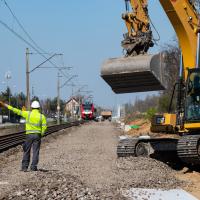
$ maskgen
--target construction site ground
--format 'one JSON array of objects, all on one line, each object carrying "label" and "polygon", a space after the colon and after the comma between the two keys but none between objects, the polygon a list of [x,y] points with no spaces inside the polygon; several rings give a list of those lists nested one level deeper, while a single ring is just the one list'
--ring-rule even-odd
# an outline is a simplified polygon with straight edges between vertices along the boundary
[{"label": "construction site ground", "polygon": [[149,158],[117,158],[116,149],[119,135],[124,133],[111,122],[105,121],[103,122],[91,122],[78,127],[67,129],[51,135],[43,139],[40,154],[39,171],[35,172],[23,172],[19,171],[21,162],[22,154],[21,146],[0,154],[0,199],[15,199],[19,200],[24,199],[109,199],[117,200],[126,199],[123,195],[126,190],[130,188],[156,188],[167,189],[182,188],[189,192],[200,200],[200,174],[198,169],[192,169],[182,166],[177,169],[173,169],[165,163],[155,159]]}]

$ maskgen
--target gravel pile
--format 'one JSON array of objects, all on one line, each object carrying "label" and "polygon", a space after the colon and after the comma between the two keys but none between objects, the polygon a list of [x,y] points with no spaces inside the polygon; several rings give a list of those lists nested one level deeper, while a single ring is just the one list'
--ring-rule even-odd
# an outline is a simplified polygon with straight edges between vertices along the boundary
[{"label": "gravel pile", "polygon": [[170,189],[174,189],[183,186],[183,182],[180,181],[176,179],[174,175],[174,171],[167,165],[166,164],[156,160],[149,158],[141,158],[130,157],[128,158],[119,158],[116,163],[118,171],[118,174],[120,174],[121,183],[123,184],[122,187],[126,187],[143,188],[151,188]]},{"label": "gravel pile", "polygon": [[70,175],[66,175],[60,172],[48,172],[44,173],[40,172],[35,172],[35,177],[30,181],[24,184],[13,189],[11,193],[4,197],[0,200],[28,200],[26,199],[37,200],[74,200],[111,200],[124,199],[126,198],[119,195],[118,191],[107,193],[109,192],[103,194],[99,191],[95,191],[87,187],[79,180],[75,177]]}]

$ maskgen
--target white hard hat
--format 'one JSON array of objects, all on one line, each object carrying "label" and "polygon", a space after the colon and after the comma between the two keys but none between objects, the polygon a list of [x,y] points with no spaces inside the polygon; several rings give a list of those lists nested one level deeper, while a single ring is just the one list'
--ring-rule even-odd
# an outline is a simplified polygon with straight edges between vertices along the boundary
[{"label": "white hard hat", "polygon": [[40,105],[38,101],[33,101],[31,105],[31,108],[36,108],[34,109],[40,108]]}]

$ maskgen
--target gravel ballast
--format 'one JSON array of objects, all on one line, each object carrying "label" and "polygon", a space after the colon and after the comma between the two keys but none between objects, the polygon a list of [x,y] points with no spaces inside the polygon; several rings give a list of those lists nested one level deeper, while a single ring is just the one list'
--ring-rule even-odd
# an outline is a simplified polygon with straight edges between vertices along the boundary
[{"label": "gravel ballast", "polygon": [[54,199],[58,200],[65,199],[93,200],[112,199],[123,199],[123,197],[118,194],[116,194],[117,192],[112,193],[110,196],[103,194],[102,195],[100,191],[95,191],[87,187],[79,180],[77,178],[70,175],[67,175],[60,172],[49,172],[45,173],[37,173],[33,179],[25,184],[23,184],[13,189],[14,190],[2,199],[4,200],[8,200],[6,199],[13,200],[30,199],[34,200],[39,199],[43,200],[50,199]]},{"label": "gravel ballast", "polygon": [[[162,162],[149,158],[117,158],[116,152],[116,148],[120,132],[108,121],[96,123],[94,122],[75,128],[59,132],[58,136],[53,135],[48,137],[43,141],[41,151],[40,162],[38,166],[41,170],[37,172],[30,172],[24,173],[19,171],[22,153],[16,152],[13,160],[13,155],[9,155],[2,169],[0,165],[0,179],[4,184],[0,184],[0,199],[62,199],[126,199],[121,195],[121,191],[132,187],[147,188],[151,188],[172,189],[182,187],[183,183],[177,180],[174,176],[176,172]],[[9,157],[11,158],[9,163]]]}]

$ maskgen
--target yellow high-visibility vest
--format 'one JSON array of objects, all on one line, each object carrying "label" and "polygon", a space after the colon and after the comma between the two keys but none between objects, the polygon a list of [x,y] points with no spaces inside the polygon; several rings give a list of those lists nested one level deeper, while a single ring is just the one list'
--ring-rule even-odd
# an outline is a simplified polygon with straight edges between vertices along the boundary
[{"label": "yellow high-visibility vest", "polygon": [[34,109],[31,111],[23,111],[13,107],[9,105],[8,108],[8,109],[12,111],[18,115],[22,116],[26,121],[26,126],[25,131],[26,129],[26,134],[41,134],[41,136],[44,136],[45,130],[46,132],[47,126],[46,119],[44,115],[40,113],[38,109]]}]

